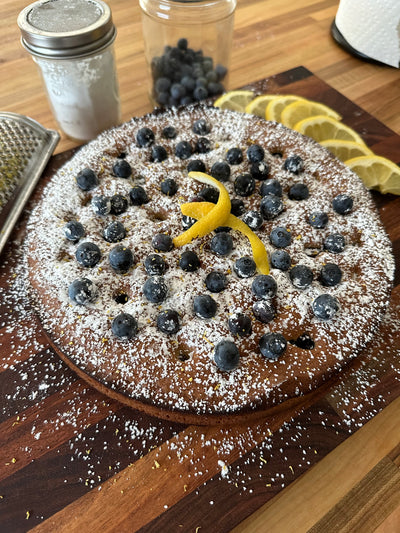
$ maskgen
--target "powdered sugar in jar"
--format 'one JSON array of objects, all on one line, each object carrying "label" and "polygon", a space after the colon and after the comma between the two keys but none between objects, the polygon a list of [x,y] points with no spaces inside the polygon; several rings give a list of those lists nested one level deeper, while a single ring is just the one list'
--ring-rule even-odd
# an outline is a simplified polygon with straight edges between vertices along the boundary
[{"label": "powdered sugar in jar", "polygon": [[32,55],[40,70],[54,116],[60,128],[68,137],[80,141],[87,141],[95,137],[102,131],[120,123],[120,101],[113,46],[116,34],[109,6],[101,0],[40,0],[25,8],[18,17],[18,23],[22,36],[22,44]]}]

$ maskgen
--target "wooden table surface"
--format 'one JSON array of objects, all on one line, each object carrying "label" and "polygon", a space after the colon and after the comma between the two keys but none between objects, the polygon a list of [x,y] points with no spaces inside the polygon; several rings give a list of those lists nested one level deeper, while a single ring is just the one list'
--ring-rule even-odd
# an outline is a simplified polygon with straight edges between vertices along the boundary
[{"label": "wooden table surface", "polygon": [[[5,416],[7,399],[14,401],[3,367],[0,374],[2,451],[0,462],[0,531],[95,531],[228,531],[235,527],[235,532],[368,531],[391,532],[400,531],[400,374],[399,318],[400,304],[399,277],[397,273],[390,314],[378,339],[387,344],[374,347],[372,360],[381,362],[368,367],[368,377],[358,371],[350,386],[351,377],[320,402],[286,420],[272,420],[264,439],[250,446],[243,444],[255,428],[239,428],[221,436],[198,428],[160,427],[156,421],[147,424],[143,439],[149,448],[136,455],[133,465],[117,454],[120,464],[107,475],[102,464],[102,479],[88,484],[89,477],[100,477],[95,466],[86,466],[86,477],[75,481],[75,495],[61,503],[59,492],[53,492],[50,475],[42,474],[48,487],[42,507],[53,512],[39,511],[40,504],[29,491],[42,489],[39,472],[34,470],[35,461],[49,469],[70,468],[63,454],[67,445],[76,452],[81,431],[93,430],[87,444],[80,443],[80,455],[90,454],[97,424],[112,415],[115,435],[120,431],[115,422],[118,413],[126,428],[131,414],[87,388],[67,372],[64,380],[82,402],[73,427],[62,438],[53,434],[47,442],[49,451],[41,448],[39,435],[50,423],[68,426],[68,403],[62,389],[42,413],[34,402],[20,399],[21,413]],[[303,65],[307,70],[294,70],[293,85],[287,74],[281,81],[308,95],[310,88],[331,87],[320,100],[332,98],[339,106],[351,102],[378,120],[370,122],[382,133],[371,141],[376,152],[400,162],[400,70],[357,60],[336,45],[329,33],[338,5],[338,0],[239,0],[236,14],[230,83],[235,88]],[[17,112],[32,117],[48,128],[56,129],[34,62],[20,44],[16,19],[19,11],[29,3],[22,0],[3,0],[0,4],[0,27],[2,38],[0,57],[0,110]],[[119,33],[115,44],[123,120],[152,110],[147,95],[146,71],[138,3],[131,0],[108,0]],[[215,443],[235,445],[240,451],[232,454],[231,460],[236,469],[236,478],[225,477],[215,448],[208,451],[218,468],[205,474],[199,461],[211,461],[200,454],[189,466],[191,474],[182,486],[188,494],[175,499],[166,493],[172,489],[166,464],[171,458],[163,443],[169,438],[196,443],[195,437],[208,439]],[[400,199],[373,194],[393,243],[398,265],[400,256]],[[37,427],[31,455],[27,451],[22,465],[18,456],[24,441],[20,421],[30,418],[30,434]],[[2,301],[0,340],[1,361],[8,360],[15,349],[9,341]],[[77,145],[63,136],[55,152],[61,154]],[[260,481],[262,468],[268,463],[270,478]],[[143,498],[144,486],[151,495],[154,482],[154,498]],[[110,423],[104,438],[111,442]],[[49,420],[61,412],[64,420]],[[378,385],[369,386],[372,374]],[[79,514],[87,517],[86,523],[79,520]],[[86,407],[91,409],[91,415],[81,411]],[[59,406],[62,401],[66,402],[65,411]],[[119,440],[115,449],[125,446]],[[355,392],[357,401],[348,395]],[[122,499],[128,492],[131,500]],[[298,463],[289,462],[285,454]]]}]

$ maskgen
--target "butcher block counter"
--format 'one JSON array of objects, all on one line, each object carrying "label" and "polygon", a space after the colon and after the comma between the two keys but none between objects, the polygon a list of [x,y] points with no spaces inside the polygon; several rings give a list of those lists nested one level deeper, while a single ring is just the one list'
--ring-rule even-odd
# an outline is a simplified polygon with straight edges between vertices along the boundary
[{"label": "butcher block counter", "polygon": [[[397,532],[400,525],[400,197],[372,193],[393,246],[397,270],[389,309],[359,368],[344,375],[341,382],[299,410],[281,414],[260,423],[224,428],[189,426],[167,422],[134,411],[92,389],[57,357],[26,304],[16,298],[18,284],[17,265],[26,217],[45,182],[79,146],[63,135],[0,260],[0,529],[1,533],[34,532],[225,532],[245,533],[264,532]],[[344,122],[356,130],[375,153],[400,164],[400,69],[361,61],[338,46],[329,33],[338,5],[338,0],[239,0],[235,18],[230,89],[248,87],[260,92],[296,94],[323,102],[342,114]],[[1,48],[0,57],[0,110],[25,114],[50,129],[57,129],[45,96],[36,66],[21,44],[16,18],[28,1],[2,0],[0,7]],[[150,112],[139,4],[131,0],[108,0],[118,32],[115,47],[123,120]]]}]

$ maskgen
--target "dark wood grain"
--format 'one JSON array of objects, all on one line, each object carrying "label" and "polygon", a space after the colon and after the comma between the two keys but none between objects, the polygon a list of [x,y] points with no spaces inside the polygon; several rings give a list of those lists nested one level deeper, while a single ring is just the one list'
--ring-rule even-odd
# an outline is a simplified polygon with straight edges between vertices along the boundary
[{"label": "dark wood grain", "polygon": [[[237,524],[238,514],[243,519],[279,493],[283,485],[289,484],[305,472],[317,461],[345,439],[349,432],[344,428],[342,420],[327,402],[323,400],[318,402],[284,425],[281,432],[275,432],[231,465],[232,477],[230,484],[220,476],[213,477],[208,484],[200,487],[198,491],[187,496],[169,510],[142,529],[142,533],[156,533],[162,531],[179,531],[183,524],[183,531],[195,531],[198,526],[205,531],[227,532]],[[198,506],[208,511],[201,515],[192,511]]]},{"label": "dark wood grain", "polygon": [[[146,532],[171,531],[228,531],[261,506],[270,501],[392,401],[400,395],[398,350],[400,341],[390,330],[390,322],[382,334],[386,341],[384,357],[380,345],[371,346],[361,368],[300,413],[293,412],[253,425],[224,429],[177,425],[145,416],[103,396],[85,384],[53,353],[33,316],[25,316],[18,325],[22,334],[8,328],[18,320],[20,308],[10,306],[14,275],[24,224],[23,219],[4,255],[0,271],[0,284],[4,297],[0,304],[0,356],[2,364],[0,375],[0,532],[17,533],[33,529],[38,532],[142,531]],[[324,102],[338,110],[347,124],[359,131],[376,153],[400,162],[400,137],[304,68],[300,67],[250,85],[256,91],[295,93]],[[397,264],[400,258],[400,198],[376,193],[374,197],[384,224],[393,242]],[[54,155],[30,205],[34,203],[44,182],[72,153]],[[387,469],[383,468],[375,477],[384,491],[388,484]],[[399,279],[397,277],[392,302],[393,309],[400,309]],[[229,468],[228,478],[221,477],[221,457]],[[330,524],[328,515],[315,531],[321,531]],[[360,375],[371,385],[359,387]],[[395,501],[391,498],[385,516],[392,510]],[[393,452],[393,461],[398,460],[398,453]]]}]

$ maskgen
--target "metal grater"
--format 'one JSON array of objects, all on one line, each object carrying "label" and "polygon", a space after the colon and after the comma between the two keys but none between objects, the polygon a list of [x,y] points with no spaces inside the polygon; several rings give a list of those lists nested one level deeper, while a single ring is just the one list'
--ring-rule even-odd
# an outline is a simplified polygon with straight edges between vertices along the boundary
[{"label": "metal grater", "polygon": [[7,240],[25,205],[36,185],[47,163],[57,144],[60,137],[56,131],[45,129],[42,125],[30,118],[16,113],[8,112],[0,112],[0,254],[3,249]]}]

